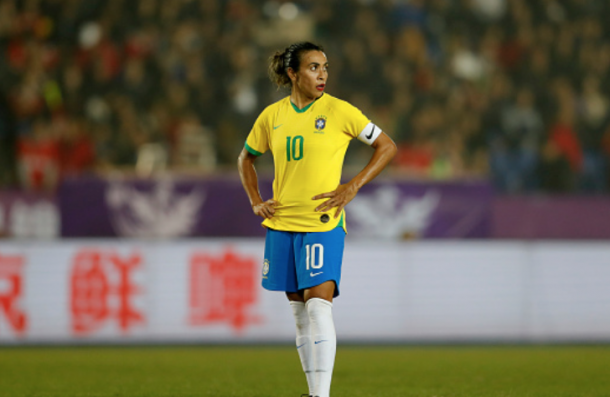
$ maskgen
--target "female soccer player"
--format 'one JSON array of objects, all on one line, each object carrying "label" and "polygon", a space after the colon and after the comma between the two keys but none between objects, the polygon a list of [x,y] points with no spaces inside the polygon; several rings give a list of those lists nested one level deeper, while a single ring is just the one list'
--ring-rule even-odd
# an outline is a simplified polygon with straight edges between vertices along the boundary
[{"label": "female soccer player", "polygon": [[[332,312],[332,300],[339,295],[342,258],[346,233],[344,208],[356,195],[361,187],[378,175],[394,156],[396,149],[394,142],[355,107],[324,92],[328,76],[328,61],[322,47],[308,42],[293,44],[272,56],[269,67],[270,79],[280,87],[290,87],[291,92],[289,96],[267,107],[256,120],[238,160],[238,166],[242,182],[255,214],[264,218],[263,224],[267,229],[262,277],[263,287],[269,290],[284,291],[290,301],[296,324],[296,345],[307,380],[310,396],[329,397],[331,380],[336,350],[336,338]],[[363,170],[346,184],[340,184],[342,166],[348,145],[354,137],[374,148],[372,158]],[[275,174],[272,199],[264,201],[260,195],[254,160],[268,150],[273,154]]]}]

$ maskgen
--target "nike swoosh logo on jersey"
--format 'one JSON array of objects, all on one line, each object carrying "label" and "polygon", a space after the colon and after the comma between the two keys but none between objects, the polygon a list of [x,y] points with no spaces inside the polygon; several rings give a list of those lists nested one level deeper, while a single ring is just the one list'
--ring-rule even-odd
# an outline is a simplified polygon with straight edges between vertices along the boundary
[{"label": "nike swoosh logo on jersey", "polygon": [[279,124],[281,125],[275,126],[273,128],[274,130],[282,126],[284,124]]},{"label": "nike swoosh logo on jersey", "polygon": [[313,277],[314,277],[323,273],[324,272],[320,272],[316,273],[310,272],[310,276]]},{"label": "nike swoosh logo on jersey", "polygon": [[304,343],[298,346],[297,345],[297,349],[299,349],[305,345],[307,343]]},{"label": "nike swoosh logo on jersey", "polygon": [[319,340],[321,341],[316,341],[313,343],[318,344],[323,342],[327,342],[329,340]]},{"label": "nike swoosh logo on jersey", "polygon": [[373,135],[375,128],[375,126],[373,126],[373,128],[370,134],[365,136],[366,139],[371,139]]}]

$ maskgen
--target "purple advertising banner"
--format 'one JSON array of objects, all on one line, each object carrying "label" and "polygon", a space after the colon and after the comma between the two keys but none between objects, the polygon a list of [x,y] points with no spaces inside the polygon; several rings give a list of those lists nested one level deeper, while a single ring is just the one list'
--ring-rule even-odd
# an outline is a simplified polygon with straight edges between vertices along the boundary
[{"label": "purple advertising banner", "polygon": [[[108,179],[77,179],[65,181],[60,188],[58,197],[61,214],[62,237],[104,237],[167,238],[208,236],[231,237],[264,235],[264,228],[260,225],[261,219],[254,215],[237,176],[205,179],[156,179],[152,180]],[[366,185],[346,208],[349,236],[394,239],[427,238],[485,238],[491,235],[491,206],[493,195],[492,188],[486,183],[423,183],[388,181],[381,180]],[[263,199],[271,198],[271,181],[263,179],[259,182]]]},{"label": "purple advertising banner", "polygon": [[46,239],[59,237],[60,225],[59,226],[60,219],[55,194],[49,193],[34,192],[10,190],[2,190],[0,193],[0,237],[17,238],[25,238]]},{"label": "purple advertising banner", "polygon": [[432,238],[486,238],[490,235],[491,203],[493,196],[492,188],[486,183],[457,183],[427,183],[384,181],[379,181],[364,186],[353,201],[347,207],[347,218],[348,232],[354,236],[393,239]]},{"label": "purple advertising banner", "polygon": [[[170,238],[196,236],[256,236],[264,235],[264,231],[250,207],[249,202],[238,178],[190,179],[156,179],[152,180],[98,179],[89,178],[68,180],[63,183],[59,190],[59,202],[62,218],[62,237],[101,237]],[[271,188],[266,184],[262,184],[260,193],[267,197],[271,195]]]},{"label": "purple advertising banner", "polygon": [[610,239],[610,197],[557,197],[532,196],[528,197],[503,197],[494,199],[492,215],[492,237],[497,238],[530,239]]}]

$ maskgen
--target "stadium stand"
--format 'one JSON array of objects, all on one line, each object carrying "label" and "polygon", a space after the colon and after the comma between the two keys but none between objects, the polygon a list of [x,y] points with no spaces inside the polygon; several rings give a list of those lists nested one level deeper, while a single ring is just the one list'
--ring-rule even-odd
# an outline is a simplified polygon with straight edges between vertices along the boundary
[{"label": "stadium stand", "polygon": [[[51,190],[66,175],[134,169],[138,162],[144,170],[167,168],[175,172],[211,173],[231,169],[257,113],[266,105],[286,94],[274,88],[266,78],[267,57],[276,49],[296,40],[313,40],[325,46],[332,64],[328,92],[355,104],[395,139],[401,149],[392,168],[395,175],[438,180],[490,178],[500,193],[567,192],[601,193],[609,191],[610,125],[610,26],[603,21],[610,13],[610,3],[602,0],[495,0],[491,1],[443,0],[317,0],[313,1],[201,0],[0,0],[0,186],[18,186]],[[347,165],[360,163],[369,153],[355,144],[348,156]]]}]

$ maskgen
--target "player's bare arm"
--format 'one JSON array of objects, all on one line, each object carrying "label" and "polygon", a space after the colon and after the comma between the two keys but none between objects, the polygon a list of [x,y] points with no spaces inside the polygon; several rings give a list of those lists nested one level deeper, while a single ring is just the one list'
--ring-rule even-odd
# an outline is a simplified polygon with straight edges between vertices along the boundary
[{"label": "player's bare arm", "polygon": [[244,148],[240,154],[238,161],[238,168],[242,184],[249,198],[253,211],[256,215],[266,219],[269,219],[273,217],[275,213],[275,208],[278,204],[276,200],[271,199],[264,202],[261,196],[258,185],[258,179],[254,163],[257,156],[250,153]]},{"label": "player's bare arm", "polygon": [[334,191],[321,194],[314,196],[313,200],[329,198],[329,199],[317,207],[316,211],[326,212],[333,208],[337,208],[334,217],[337,218],[341,213],[343,209],[357,194],[360,188],[375,178],[390,162],[396,153],[397,147],[391,138],[386,133],[381,133],[371,146],[374,148],[374,152],[367,166],[351,180],[348,183],[340,185]]}]

